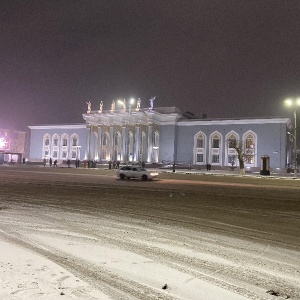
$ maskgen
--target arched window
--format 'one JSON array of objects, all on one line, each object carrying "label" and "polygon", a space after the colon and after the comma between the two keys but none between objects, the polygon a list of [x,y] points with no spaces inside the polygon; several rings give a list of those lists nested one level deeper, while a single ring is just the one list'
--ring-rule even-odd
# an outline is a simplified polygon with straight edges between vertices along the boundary
[{"label": "arched window", "polygon": [[237,161],[236,145],[237,147],[239,143],[239,140],[238,135],[236,132],[232,131],[228,133],[226,137],[227,144],[226,151],[225,156],[226,154],[226,164],[232,166],[236,165]]},{"label": "arched window", "polygon": [[52,156],[55,160],[56,159],[59,157],[59,136],[58,134],[54,134],[52,138]]},{"label": "arched window", "polygon": [[231,133],[228,137],[228,147],[231,148],[235,148],[237,145],[237,140],[238,142],[237,135],[232,133],[232,135]]},{"label": "arched window", "polygon": [[65,134],[62,138],[62,146],[68,146],[68,136],[66,135]]},{"label": "arched window", "polygon": [[61,138],[61,159],[67,159],[68,157],[68,136],[67,134],[63,134]]},{"label": "arched window", "polygon": [[75,132],[73,135],[72,133],[71,140],[71,158],[74,160],[79,159],[80,155],[79,139],[77,134]]},{"label": "arched window", "polygon": [[78,139],[78,135],[77,134],[73,134],[71,137],[71,140],[72,146],[78,146],[79,142]]},{"label": "arched window", "polygon": [[43,147],[42,158],[49,158],[51,155],[50,148],[51,150],[50,145],[51,147],[50,142],[50,136],[49,134],[45,134],[43,138]]},{"label": "arched window", "polygon": [[255,145],[255,139],[253,134],[249,133],[249,135],[248,133],[245,139],[246,145],[246,149],[254,149]]},{"label": "arched window", "polygon": [[245,159],[245,165],[252,166],[256,166],[256,151],[257,147],[256,142],[257,144],[257,138],[255,133],[251,131],[250,131],[246,133],[245,132],[243,139],[244,143]]},{"label": "arched window", "polygon": [[197,164],[205,164],[206,162],[206,154],[205,156],[206,150],[206,137],[204,133],[200,132],[194,136],[194,163]]},{"label": "arched window", "polygon": [[203,135],[199,135],[197,138],[197,146],[195,147],[200,148],[204,148],[204,136]]},{"label": "arched window", "polygon": [[222,155],[221,148],[222,150],[221,144],[222,142],[221,135],[219,132],[215,132],[211,134],[210,143],[210,161],[212,165],[222,165],[222,161],[221,153]]},{"label": "arched window", "polygon": [[44,144],[43,142],[44,146],[49,146],[50,144],[50,135],[48,134],[47,133],[44,137]]},{"label": "arched window", "polygon": [[216,148],[219,149],[220,147],[220,139],[219,135],[217,135],[215,134],[212,139],[212,148]]}]

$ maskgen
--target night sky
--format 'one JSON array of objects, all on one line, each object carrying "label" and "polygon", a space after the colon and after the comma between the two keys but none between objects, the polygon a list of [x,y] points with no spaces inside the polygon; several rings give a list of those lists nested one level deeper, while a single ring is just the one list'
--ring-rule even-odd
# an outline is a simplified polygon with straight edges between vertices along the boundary
[{"label": "night sky", "polygon": [[249,1],[237,0],[148,0],[137,1],[121,0],[95,1],[91,0],[29,1],[0,0],[0,128],[25,130],[28,125],[83,123],[82,115],[87,109],[86,101],[91,101],[93,110],[98,110],[100,101],[104,103],[104,109],[110,109],[112,99],[138,97],[142,99],[141,108],[149,107],[149,99],[155,95],[154,107],[173,106],[200,116],[205,113],[211,118],[257,117],[280,116],[292,117],[292,112],[283,106],[283,100],[289,96],[300,96],[300,1],[258,0]]}]

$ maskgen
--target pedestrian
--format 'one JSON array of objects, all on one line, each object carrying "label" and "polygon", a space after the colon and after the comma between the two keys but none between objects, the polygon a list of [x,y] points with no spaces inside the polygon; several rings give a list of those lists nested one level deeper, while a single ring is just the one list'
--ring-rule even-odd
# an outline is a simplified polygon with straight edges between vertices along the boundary
[{"label": "pedestrian", "polygon": [[207,162],[206,166],[206,170],[209,171],[209,164]]},{"label": "pedestrian", "polygon": [[52,164],[52,158],[50,158],[49,161],[49,165],[51,168]]},{"label": "pedestrian", "polygon": [[109,169],[111,169],[112,163],[111,159],[108,163],[109,167]]},{"label": "pedestrian", "polygon": [[208,164],[208,170],[211,171],[211,164]]},{"label": "pedestrian", "polygon": [[55,159],[53,163],[54,167],[57,167],[57,159]]},{"label": "pedestrian", "polygon": [[80,160],[78,158],[76,161],[76,168],[79,168],[80,166]]},{"label": "pedestrian", "polygon": [[116,169],[116,161],[114,159],[113,164],[113,169]]},{"label": "pedestrian", "polygon": [[46,157],[45,159],[44,157],[43,162],[44,168],[46,165]]},{"label": "pedestrian", "polygon": [[67,161],[68,168],[70,168],[70,167],[71,162],[69,158]]},{"label": "pedestrian", "polygon": [[119,159],[118,161],[117,159],[116,166],[117,164],[117,169],[119,169],[120,163]]}]

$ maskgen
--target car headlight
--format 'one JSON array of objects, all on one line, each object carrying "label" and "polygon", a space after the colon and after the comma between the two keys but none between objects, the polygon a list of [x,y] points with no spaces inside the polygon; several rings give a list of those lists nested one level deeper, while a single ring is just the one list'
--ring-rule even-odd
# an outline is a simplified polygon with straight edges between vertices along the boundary
[{"label": "car headlight", "polygon": [[158,176],[158,173],[151,172],[150,175],[151,176]]}]

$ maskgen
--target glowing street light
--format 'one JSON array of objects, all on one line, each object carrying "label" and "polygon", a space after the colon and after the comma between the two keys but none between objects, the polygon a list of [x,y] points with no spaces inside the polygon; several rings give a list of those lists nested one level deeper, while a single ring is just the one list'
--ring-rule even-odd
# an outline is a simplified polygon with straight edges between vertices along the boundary
[{"label": "glowing street light", "polygon": [[294,109],[294,134],[288,133],[289,134],[294,138],[294,177],[297,177],[297,138],[296,140],[297,134],[297,107],[300,107],[300,98],[295,99],[289,98],[290,99],[286,99],[285,102],[286,106],[291,107]]},{"label": "glowing street light", "polygon": [[135,99],[133,98],[131,98],[129,102],[129,115],[131,112],[131,108],[134,103],[135,103]]},{"label": "glowing street light", "polygon": [[7,142],[2,138],[0,138],[0,149],[5,148],[7,144]]},{"label": "glowing street light", "polygon": [[[129,115],[131,112],[131,108],[134,103],[135,103],[135,100],[136,99],[132,98],[127,102],[129,103],[128,105]],[[123,111],[126,112],[126,99],[122,99],[124,100],[118,100],[117,103],[123,106]]]}]

